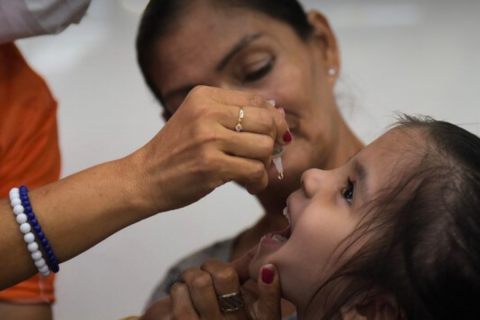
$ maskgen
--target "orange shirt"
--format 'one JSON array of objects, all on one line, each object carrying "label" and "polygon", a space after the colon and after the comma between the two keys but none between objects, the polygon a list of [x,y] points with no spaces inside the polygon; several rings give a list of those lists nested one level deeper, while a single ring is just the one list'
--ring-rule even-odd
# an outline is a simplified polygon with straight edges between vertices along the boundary
[{"label": "orange shirt", "polygon": [[[60,158],[56,117],[56,102],[52,96],[44,80],[29,67],[19,51],[13,43],[0,44],[0,198],[8,197],[9,190],[14,187],[18,187],[23,184],[32,189],[51,183],[58,179],[60,174]],[[38,275],[6,290],[0,291],[0,300],[18,303],[51,303],[55,300],[54,291],[54,275],[44,278]]]}]

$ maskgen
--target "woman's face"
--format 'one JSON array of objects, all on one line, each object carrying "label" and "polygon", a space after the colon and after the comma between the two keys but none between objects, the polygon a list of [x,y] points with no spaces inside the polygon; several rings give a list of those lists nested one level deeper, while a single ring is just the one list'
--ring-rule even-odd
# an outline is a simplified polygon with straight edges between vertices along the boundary
[{"label": "woman's face", "polygon": [[[333,91],[335,77],[328,76],[328,69],[337,57],[336,45],[332,44],[327,48],[325,35],[316,37],[306,42],[302,41],[289,26],[260,13],[242,9],[217,9],[199,4],[182,16],[173,32],[158,40],[155,46],[155,57],[151,74],[169,112],[174,113],[191,89],[197,85],[205,85],[254,92],[270,100],[276,100],[277,106],[285,108],[287,122],[294,137],[293,143],[287,147],[282,158],[285,172],[285,180],[279,183],[274,167],[269,168],[270,183],[291,186],[287,194],[298,188],[301,174],[307,169],[313,167],[325,167],[336,143],[334,136],[341,118],[334,102]],[[320,33],[331,32],[327,24],[317,15],[317,23],[325,28]]]},{"label": "woman's face", "polygon": [[344,253],[340,255],[349,244],[348,237],[366,217],[362,209],[376,194],[396,185],[396,179],[408,168],[418,162],[419,156],[415,156],[412,144],[416,145],[417,130],[393,129],[355,155],[350,161],[340,168],[328,171],[313,169],[306,171],[302,177],[302,187],[291,195],[287,201],[287,209],[291,226],[285,230],[268,234],[262,238],[256,255],[250,264],[250,275],[255,279],[261,267],[268,263],[273,263],[279,270],[282,286],[283,295],[301,308],[316,292],[321,284],[347,259],[360,248],[366,239],[356,242]]}]

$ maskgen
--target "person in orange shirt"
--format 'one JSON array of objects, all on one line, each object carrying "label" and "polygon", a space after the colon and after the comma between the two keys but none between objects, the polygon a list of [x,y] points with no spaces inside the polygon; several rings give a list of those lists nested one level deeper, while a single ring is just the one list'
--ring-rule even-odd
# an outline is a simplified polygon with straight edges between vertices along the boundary
[{"label": "person in orange shirt", "polygon": [[[0,198],[8,197],[10,187],[16,185],[27,184],[33,188],[37,188],[58,180],[60,173],[60,156],[58,138],[56,113],[57,105],[44,80],[31,69],[14,43],[0,44],[0,102]],[[0,292],[0,319],[52,319],[51,305],[55,301],[54,290],[54,273],[45,278],[37,275],[19,284]]]}]

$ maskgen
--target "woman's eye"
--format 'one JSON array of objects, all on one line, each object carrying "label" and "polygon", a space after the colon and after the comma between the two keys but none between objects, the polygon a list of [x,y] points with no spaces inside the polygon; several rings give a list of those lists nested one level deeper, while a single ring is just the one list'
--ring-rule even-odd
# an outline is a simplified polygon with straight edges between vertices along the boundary
[{"label": "woman's eye", "polygon": [[256,70],[252,72],[247,73],[244,77],[244,81],[247,82],[253,82],[259,80],[264,77],[264,76],[270,72],[273,66],[273,62],[269,60],[269,62],[263,65],[263,66]]},{"label": "woman's eye", "polygon": [[351,204],[353,200],[354,194],[354,183],[349,179],[348,178],[347,185],[342,191],[342,195],[349,204]]}]

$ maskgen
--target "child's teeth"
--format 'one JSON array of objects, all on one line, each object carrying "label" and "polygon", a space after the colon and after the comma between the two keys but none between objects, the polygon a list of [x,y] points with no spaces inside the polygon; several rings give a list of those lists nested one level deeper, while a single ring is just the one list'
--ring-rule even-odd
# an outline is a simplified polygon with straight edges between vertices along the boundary
[{"label": "child's teeth", "polygon": [[283,214],[288,221],[289,225],[290,223],[290,218],[288,210],[288,207],[285,207],[283,211]]},{"label": "child's teeth", "polygon": [[272,236],[272,239],[276,240],[283,243],[284,242],[288,241],[287,240],[286,238],[278,234],[276,234]]}]

